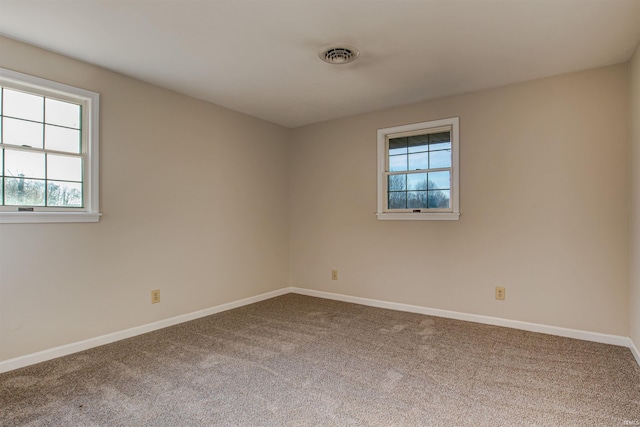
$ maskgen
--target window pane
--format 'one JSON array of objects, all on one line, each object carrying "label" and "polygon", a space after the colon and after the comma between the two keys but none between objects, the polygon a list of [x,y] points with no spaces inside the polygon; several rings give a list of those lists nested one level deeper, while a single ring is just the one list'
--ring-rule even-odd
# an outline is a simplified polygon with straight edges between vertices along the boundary
[{"label": "window pane", "polygon": [[389,142],[389,155],[405,154],[407,151],[407,139],[406,137],[404,138],[398,138],[390,139]]},{"label": "window pane", "polygon": [[5,175],[7,176],[31,178],[45,178],[45,154],[11,150],[5,150]]},{"label": "window pane", "polygon": [[425,152],[421,153],[409,154],[409,170],[428,169],[428,157],[429,153]]},{"label": "window pane", "polygon": [[55,150],[76,153],[80,153],[80,130],[64,128],[56,126],[46,125],[45,128],[45,148],[51,150]]},{"label": "window pane", "polygon": [[17,205],[22,206],[26,205],[31,206],[44,206],[44,191],[45,185],[43,180],[35,180],[20,178],[5,178],[5,205]]},{"label": "window pane", "polygon": [[406,191],[406,182],[407,174],[399,174],[397,175],[388,175],[388,191]]},{"label": "window pane", "polygon": [[78,157],[61,156],[57,155],[47,154],[47,179],[71,181],[75,181],[79,182],[82,181],[82,158]]},{"label": "window pane", "polygon": [[408,152],[411,153],[426,151],[428,150],[429,135],[415,135],[417,136],[412,136],[408,138]]},{"label": "window pane", "polygon": [[423,208],[427,208],[427,191],[408,191],[407,194],[407,208],[412,209]]},{"label": "window pane", "polygon": [[418,174],[409,174],[407,180],[407,186],[408,190],[427,190],[427,173],[420,173]]},{"label": "window pane", "polygon": [[82,184],[80,183],[61,182],[53,181],[47,181],[47,206],[78,207],[82,207]]},{"label": "window pane", "polygon": [[443,171],[441,172],[433,172],[428,174],[428,187],[431,191],[431,189],[450,189],[450,171]]},{"label": "window pane", "polygon": [[45,119],[45,123],[80,129],[80,106],[72,103],[47,98],[45,101],[46,112]]},{"label": "window pane", "polygon": [[402,171],[407,170],[407,155],[395,155],[389,157],[389,171]]},{"label": "window pane", "polygon": [[24,119],[43,122],[43,115],[44,97],[25,93],[5,88],[3,92],[3,115]]},{"label": "window pane", "polygon": [[431,151],[444,150],[450,150],[451,148],[451,144],[450,142],[447,142],[443,143],[434,143],[429,145],[429,150]]},{"label": "window pane", "polygon": [[442,132],[429,134],[429,141],[431,144],[442,143],[450,142],[451,138],[450,137],[450,132],[448,131],[446,132]]},{"label": "window pane", "polygon": [[450,208],[450,190],[436,190],[434,191],[428,191],[428,208]]},{"label": "window pane", "polygon": [[433,151],[429,152],[429,169],[440,168],[446,168],[451,167],[451,150],[441,150],[439,151]]},{"label": "window pane", "polygon": [[40,123],[36,123],[3,117],[3,143],[8,144],[21,146],[24,145],[36,148],[43,148],[43,125]]},{"label": "window pane", "polygon": [[406,192],[388,192],[388,209],[406,209]]}]

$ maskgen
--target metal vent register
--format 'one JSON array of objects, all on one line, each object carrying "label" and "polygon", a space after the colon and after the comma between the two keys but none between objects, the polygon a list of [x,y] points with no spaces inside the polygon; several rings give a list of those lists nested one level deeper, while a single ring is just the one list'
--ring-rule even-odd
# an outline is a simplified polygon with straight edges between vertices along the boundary
[{"label": "metal vent register", "polygon": [[346,64],[354,61],[358,58],[359,54],[358,50],[352,47],[341,46],[343,47],[333,47],[325,49],[319,53],[319,57],[325,62],[332,64]]}]

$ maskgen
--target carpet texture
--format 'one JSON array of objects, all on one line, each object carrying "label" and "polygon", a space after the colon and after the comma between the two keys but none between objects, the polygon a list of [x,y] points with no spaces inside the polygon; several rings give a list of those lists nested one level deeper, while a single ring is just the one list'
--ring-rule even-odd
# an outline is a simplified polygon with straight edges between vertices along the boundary
[{"label": "carpet texture", "polygon": [[640,425],[640,369],[627,348],[454,320],[394,311],[292,294],[290,294],[0,375],[0,425],[5,426],[554,426],[611,426]]}]

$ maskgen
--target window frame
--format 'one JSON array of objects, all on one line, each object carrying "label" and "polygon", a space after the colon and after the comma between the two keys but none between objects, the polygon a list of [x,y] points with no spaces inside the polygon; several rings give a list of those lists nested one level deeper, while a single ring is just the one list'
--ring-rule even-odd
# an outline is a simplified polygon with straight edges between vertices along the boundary
[{"label": "window frame", "polygon": [[[458,220],[460,215],[459,206],[459,117],[443,119],[404,125],[385,128],[377,130],[377,210],[376,215],[379,220]],[[435,132],[445,127],[451,129],[451,160],[450,177],[451,181],[450,196],[450,208],[424,208],[417,212],[411,209],[388,209],[388,184],[387,175],[394,174],[388,170],[388,143],[389,139],[410,135],[421,135]]]},{"label": "window frame", "polygon": [[[82,140],[81,147],[83,170],[83,207],[10,206],[0,205],[0,223],[48,223],[71,222],[98,222],[101,215],[99,211],[99,94],[95,92],[6,69],[0,67],[0,82],[3,87],[20,90],[28,93],[71,102],[81,105],[81,136]],[[12,145],[4,145],[0,140],[0,148],[16,148]],[[30,211],[19,211],[27,207]]]}]

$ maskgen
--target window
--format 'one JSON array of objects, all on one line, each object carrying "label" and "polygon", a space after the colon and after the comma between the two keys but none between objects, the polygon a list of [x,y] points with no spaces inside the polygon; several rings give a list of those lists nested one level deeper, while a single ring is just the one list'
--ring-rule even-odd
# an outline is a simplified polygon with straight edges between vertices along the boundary
[{"label": "window", "polygon": [[388,128],[378,130],[378,204],[377,217],[381,220],[457,220],[459,216],[459,206],[458,154],[459,136],[458,128],[459,118],[446,119]]},{"label": "window", "polygon": [[95,222],[99,221],[98,168],[98,109],[99,95],[93,92],[0,68],[0,223],[65,222]]}]

